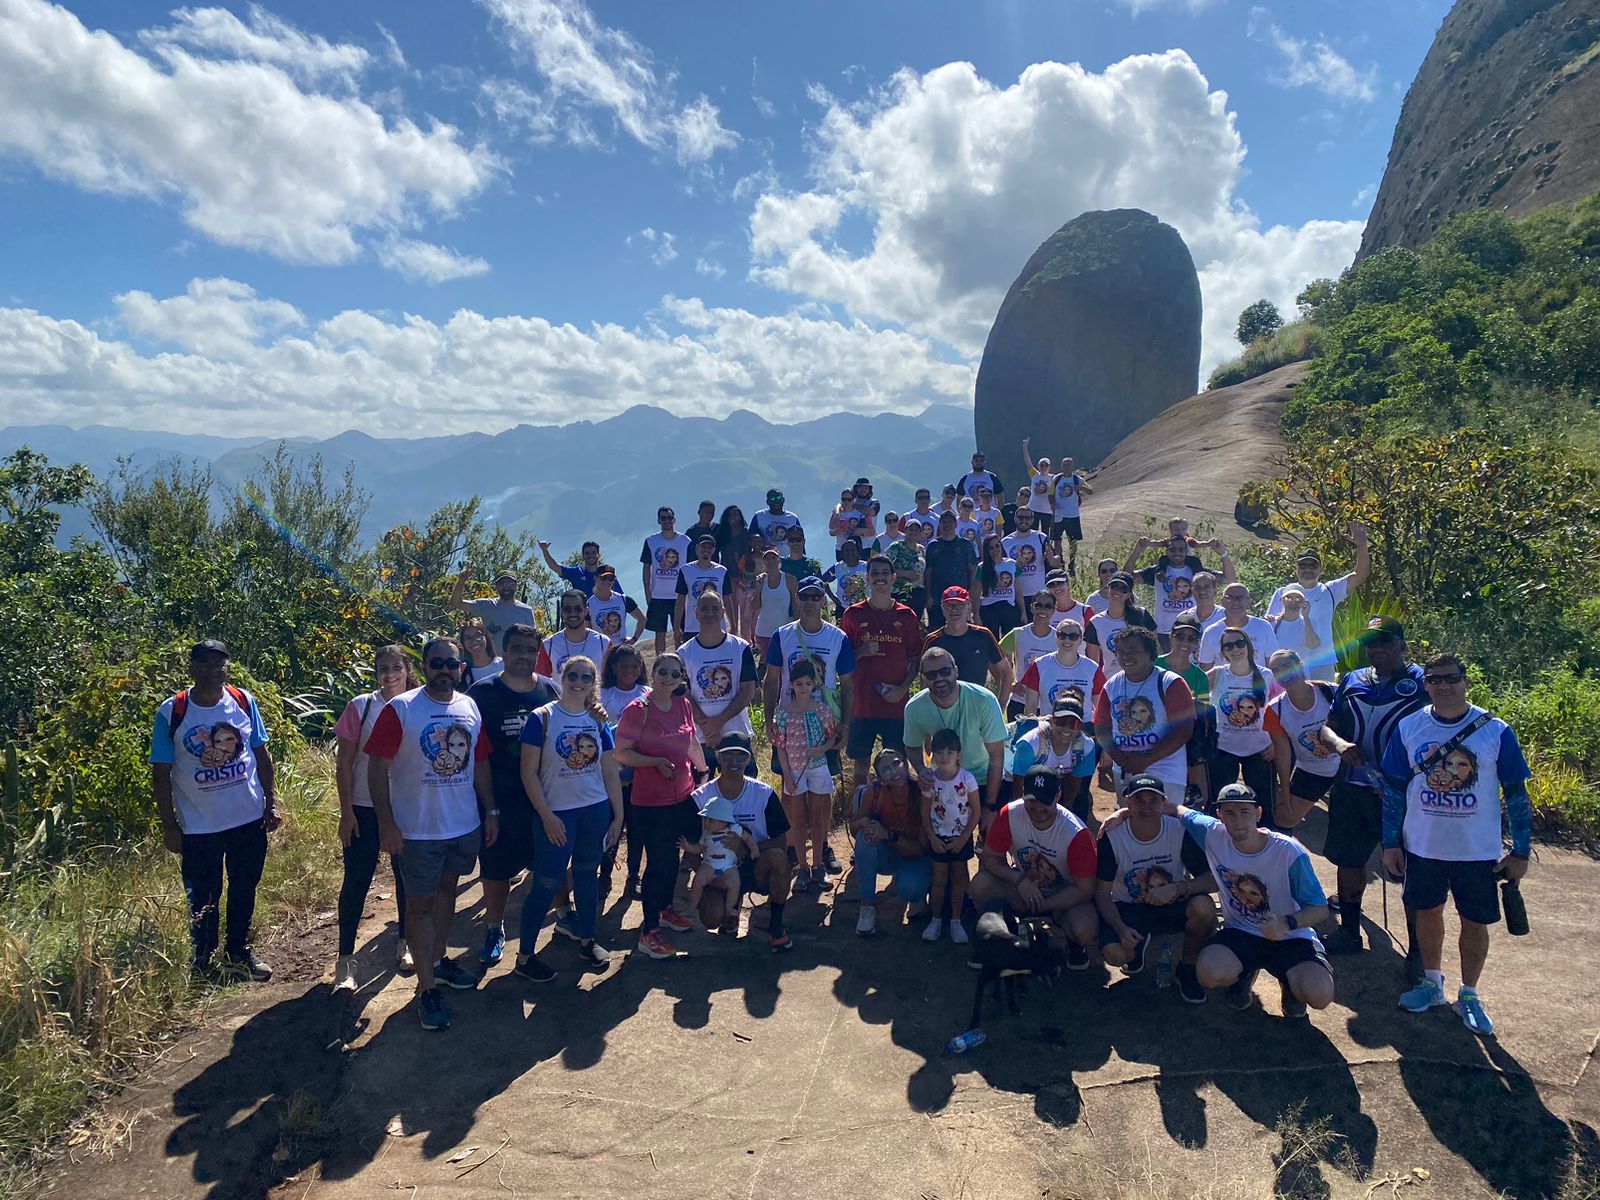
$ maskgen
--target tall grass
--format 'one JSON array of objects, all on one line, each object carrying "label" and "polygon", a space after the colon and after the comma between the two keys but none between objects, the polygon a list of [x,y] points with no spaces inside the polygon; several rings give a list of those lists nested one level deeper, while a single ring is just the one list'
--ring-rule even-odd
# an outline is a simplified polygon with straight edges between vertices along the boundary
[{"label": "tall grass", "polygon": [[[187,911],[175,857],[152,838],[127,847],[101,847],[45,870],[13,879],[0,899],[0,1196],[19,1186],[40,1154],[59,1138],[92,1101],[112,1088],[134,1063],[160,1047],[163,1035],[195,1020],[212,994],[191,986]],[[281,923],[328,901],[338,883],[337,808],[330,793],[331,757],[324,752],[303,753],[298,767],[280,770],[279,790],[287,812],[284,825],[273,836],[257,910],[257,926]]]},{"label": "tall grass", "polygon": [[1285,325],[1269,337],[1259,339],[1246,348],[1239,357],[1217,367],[1208,379],[1207,390],[1231,386],[1266,373],[1288,364],[1318,357],[1322,351],[1320,331],[1313,323],[1301,321]]}]

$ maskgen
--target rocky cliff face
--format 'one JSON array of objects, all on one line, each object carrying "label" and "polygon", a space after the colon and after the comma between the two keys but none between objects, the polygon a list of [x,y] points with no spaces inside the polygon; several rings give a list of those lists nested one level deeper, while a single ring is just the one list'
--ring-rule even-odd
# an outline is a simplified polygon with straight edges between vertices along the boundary
[{"label": "rocky cliff face", "polygon": [[1600,0],[1459,0],[1444,21],[1404,102],[1383,180],[1360,247],[1363,256],[1388,245],[1417,246],[1427,241],[1444,221],[1457,213],[1491,207],[1521,216],[1552,203],[1570,202],[1600,189]]},{"label": "rocky cliff face", "polygon": [[1124,436],[1196,389],[1200,349],[1201,295],[1192,257],[1178,232],[1145,211],[1127,209],[1084,213],[1062,227],[1033,254],[1005,297],[988,338],[975,385],[976,442],[1011,491],[1027,481],[1020,441],[1030,435],[1032,454],[1058,460],[1063,455],[1074,455],[1081,467],[1095,464]]}]

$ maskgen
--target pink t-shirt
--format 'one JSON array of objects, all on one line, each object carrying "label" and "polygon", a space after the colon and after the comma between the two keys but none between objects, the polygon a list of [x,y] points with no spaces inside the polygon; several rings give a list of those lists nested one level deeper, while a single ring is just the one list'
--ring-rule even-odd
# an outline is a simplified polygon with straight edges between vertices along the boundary
[{"label": "pink t-shirt", "polygon": [[634,769],[631,799],[635,806],[668,806],[684,799],[693,791],[693,777],[690,764],[691,747],[696,740],[692,705],[686,697],[675,697],[667,711],[659,710],[648,697],[633,701],[623,711],[617,723],[616,739],[631,741],[639,754],[662,757],[676,765],[676,776],[668,782],[654,766]]}]

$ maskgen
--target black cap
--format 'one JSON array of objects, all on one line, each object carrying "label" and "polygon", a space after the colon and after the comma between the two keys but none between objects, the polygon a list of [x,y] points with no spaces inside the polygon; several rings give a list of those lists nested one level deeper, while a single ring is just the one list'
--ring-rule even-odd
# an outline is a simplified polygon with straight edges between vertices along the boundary
[{"label": "black cap", "polygon": [[715,547],[716,541],[716,537],[712,534],[707,533],[699,536],[695,544],[710,543]]},{"label": "black cap", "polygon": [[1119,571],[1112,573],[1107,584],[1120,582],[1125,584],[1130,593],[1134,590],[1135,582],[1133,575],[1125,571]]},{"label": "black cap", "polygon": [[748,758],[753,757],[753,751],[749,739],[738,733],[725,733],[720,739],[716,747],[716,754],[720,755],[726,752],[741,752]]},{"label": "black cap", "polygon": [[1360,641],[1377,640],[1405,639],[1405,630],[1403,624],[1394,617],[1380,615],[1372,618],[1360,636]]},{"label": "black cap", "polygon": [[1260,807],[1260,802],[1255,792],[1249,785],[1237,782],[1225,786],[1219,791],[1215,803],[1219,805],[1227,803],[1247,803]]},{"label": "black cap", "polygon": [[1181,627],[1203,633],[1203,626],[1197,615],[1191,611],[1185,611],[1177,616],[1174,620],[1172,626],[1174,630]]},{"label": "black cap", "polygon": [[859,486],[864,484],[870,486],[871,482],[869,478],[865,477],[860,477],[855,482],[855,486]]},{"label": "black cap", "polygon": [[797,595],[808,590],[815,590],[826,594],[826,589],[822,580],[815,576],[807,576],[799,581],[796,590]]},{"label": "black cap", "polygon": [[1311,563],[1320,566],[1322,561],[1319,555],[1315,551],[1307,550],[1298,554],[1295,561],[1298,563]]},{"label": "black cap", "polygon": [[214,639],[205,639],[191,646],[190,655],[191,660],[197,658],[206,653],[211,652],[219,653],[226,658],[230,657],[226,644],[220,640]]},{"label": "black cap", "polygon": [[1083,716],[1082,699],[1075,693],[1068,692],[1054,703],[1050,714],[1052,718],[1065,717],[1076,717],[1081,723]]},{"label": "black cap", "polygon": [[1045,767],[1036,767],[1028,771],[1022,778],[1019,795],[1025,798],[1030,797],[1049,803],[1055,802],[1060,792],[1060,778],[1055,770]]},{"label": "black cap", "polygon": [[1127,799],[1136,793],[1146,791],[1153,791],[1165,795],[1165,784],[1160,778],[1148,773],[1141,773],[1128,778],[1124,783],[1121,795]]}]

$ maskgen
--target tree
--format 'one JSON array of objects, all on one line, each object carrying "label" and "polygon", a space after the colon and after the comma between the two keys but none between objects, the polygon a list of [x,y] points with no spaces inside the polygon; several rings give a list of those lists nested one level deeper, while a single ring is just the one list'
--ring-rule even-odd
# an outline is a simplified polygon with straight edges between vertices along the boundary
[{"label": "tree", "polygon": [[1243,345],[1248,346],[1263,338],[1269,337],[1282,327],[1283,321],[1278,309],[1270,300],[1263,298],[1244,309],[1239,316],[1236,331],[1237,340]]},{"label": "tree", "polygon": [[1310,283],[1296,296],[1296,304],[1301,320],[1316,321],[1320,308],[1333,298],[1336,284],[1331,278],[1317,278]]}]

